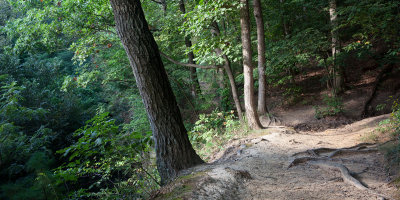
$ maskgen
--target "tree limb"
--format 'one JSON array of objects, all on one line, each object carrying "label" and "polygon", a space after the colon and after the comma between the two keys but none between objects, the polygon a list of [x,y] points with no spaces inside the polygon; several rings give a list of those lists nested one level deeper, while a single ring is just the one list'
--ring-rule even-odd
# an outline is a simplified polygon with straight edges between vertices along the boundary
[{"label": "tree limb", "polygon": [[162,52],[160,50],[160,55],[161,55],[171,62],[177,65],[189,67],[191,67],[205,69],[215,69],[220,68],[220,66],[212,65],[204,66],[195,64],[183,63],[180,62],[173,59]]}]

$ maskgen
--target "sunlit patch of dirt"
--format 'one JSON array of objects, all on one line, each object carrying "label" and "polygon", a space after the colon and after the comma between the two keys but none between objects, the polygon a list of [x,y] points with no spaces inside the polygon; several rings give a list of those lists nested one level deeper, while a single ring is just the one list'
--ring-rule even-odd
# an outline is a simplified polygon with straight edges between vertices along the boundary
[{"label": "sunlit patch of dirt", "polygon": [[[183,178],[178,178],[178,184],[172,183],[178,189],[171,189],[167,191],[180,191],[179,188],[183,188],[179,181],[183,179],[192,179],[185,182],[191,190],[186,190],[173,198],[180,199],[268,199],[274,200],[287,199],[347,199],[351,200],[368,199],[375,199],[381,195],[391,199],[400,199],[399,193],[393,182],[397,176],[388,172],[385,166],[383,153],[375,149],[370,151],[364,150],[362,154],[354,153],[338,153],[333,160],[326,160],[323,154],[319,154],[323,160],[336,163],[346,167],[349,175],[357,180],[369,190],[363,190],[350,183],[338,169],[338,165],[322,163],[302,162],[288,168],[294,159],[299,157],[298,152],[306,152],[311,149],[325,148],[336,149],[345,149],[349,147],[354,150],[356,145],[362,143],[362,138],[375,130],[379,122],[389,117],[389,114],[366,119],[336,128],[317,132],[296,132],[292,128],[282,127],[276,127],[264,130],[266,134],[259,134],[249,136],[233,142],[227,146],[225,151],[218,154],[212,163],[198,166],[181,172]],[[168,195],[168,192],[162,194]]]}]

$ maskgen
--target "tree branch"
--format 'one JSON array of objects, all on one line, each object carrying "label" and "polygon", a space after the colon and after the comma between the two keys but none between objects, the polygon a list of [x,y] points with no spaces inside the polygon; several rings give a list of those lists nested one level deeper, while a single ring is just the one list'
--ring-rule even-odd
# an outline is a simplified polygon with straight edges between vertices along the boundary
[{"label": "tree branch", "polygon": [[177,61],[168,56],[162,52],[160,50],[160,55],[161,55],[171,62],[177,65],[189,67],[199,68],[206,69],[215,69],[220,68],[220,66],[212,65],[204,66],[195,64],[183,63]]}]

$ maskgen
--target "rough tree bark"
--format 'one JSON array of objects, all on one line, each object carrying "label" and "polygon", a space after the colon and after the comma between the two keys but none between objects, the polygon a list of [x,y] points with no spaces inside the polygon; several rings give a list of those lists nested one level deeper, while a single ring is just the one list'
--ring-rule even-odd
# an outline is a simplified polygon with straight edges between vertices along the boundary
[{"label": "rough tree bark", "polygon": [[[191,92],[193,97],[196,98],[196,96],[200,93],[201,93],[199,81],[198,80],[196,68],[190,68],[190,72],[191,88]],[[195,64],[193,51],[190,51],[188,54],[188,63],[191,64]],[[184,0],[180,0],[179,3],[180,11],[184,14],[186,13],[185,4],[184,5]],[[189,37],[185,37],[185,43],[186,47],[190,49],[192,47],[192,43],[190,38]]]},{"label": "rough tree bark", "polygon": [[113,9],[116,26],[118,33],[128,57],[141,95],[148,115],[155,142],[157,162],[157,166],[161,179],[163,185],[171,178],[177,175],[178,171],[199,164],[203,162],[193,149],[187,135],[179,109],[160,56],[158,47],[148,27],[141,5],[140,0],[110,0]]},{"label": "rough tree bark", "polygon": [[336,61],[336,57],[339,52],[339,41],[337,28],[338,26],[336,9],[337,3],[336,5],[336,0],[330,0],[329,5],[329,12],[331,25],[332,29],[331,33],[332,35],[331,48],[332,52],[333,64],[330,70],[330,74],[332,82],[331,85],[333,92],[334,96],[335,95],[342,92],[344,88],[343,69],[338,64]]},{"label": "rough tree bark", "polygon": [[[222,56],[222,57],[224,60],[224,64],[223,66],[226,73],[227,73],[230,84],[232,96],[234,101],[238,116],[241,121],[243,118],[243,114],[242,109],[239,98],[238,91],[235,80],[232,70],[231,65],[231,63],[228,57],[224,54],[220,48],[216,48],[215,51],[218,56]],[[214,35],[217,36],[221,34],[220,31],[218,24],[214,21],[211,26],[211,30]]]},{"label": "rough tree bark", "polygon": [[267,113],[266,100],[266,78],[265,69],[266,65],[265,50],[265,34],[263,17],[262,12],[261,4],[260,0],[254,0],[254,14],[256,22],[257,31],[257,35],[258,47],[257,45],[258,53],[258,71],[259,77],[258,82],[259,80],[258,97],[258,113],[261,115]]},{"label": "rough tree bark", "polygon": [[248,124],[251,129],[261,129],[262,127],[260,122],[259,117],[255,109],[254,92],[254,83],[253,76],[252,57],[251,47],[250,32],[250,25],[249,8],[249,4],[248,0],[240,0],[241,5],[240,12],[241,37],[242,41],[243,64],[244,80],[244,95],[246,114]]}]

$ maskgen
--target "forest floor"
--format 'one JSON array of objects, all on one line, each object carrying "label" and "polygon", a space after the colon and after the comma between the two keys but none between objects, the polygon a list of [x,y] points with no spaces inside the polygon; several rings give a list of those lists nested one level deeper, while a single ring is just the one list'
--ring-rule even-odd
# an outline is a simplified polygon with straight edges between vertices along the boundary
[{"label": "forest floor", "polygon": [[[366,148],[359,148],[361,152],[343,153],[329,159],[324,152],[316,150],[315,154],[307,150],[319,148],[332,148],[337,149],[351,147],[364,142],[365,138],[377,128],[379,122],[389,117],[389,114],[369,118],[334,129],[329,129],[318,132],[296,132],[293,128],[283,127],[269,128],[255,132],[245,138],[235,140],[226,146],[225,151],[218,153],[211,162],[182,172],[182,176],[167,186],[160,190],[157,199],[290,199],[400,199],[400,196],[396,187],[390,182],[395,178],[395,174],[385,165],[383,151],[361,151],[369,149],[372,144],[366,144]],[[351,175],[369,189],[357,187],[357,184],[351,184],[345,176],[338,169],[335,164],[347,167]],[[319,157],[321,160],[298,160],[292,163],[294,159],[300,157]],[[305,152],[298,155],[293,155],[299,152]]]},{"label": "forest floor", "polygon": [[[344,110],[340,115],[332,117],[328,116],[322,119],[315,119],[315,106],[324,106],[323,97],[329,93],[325,85],[321,85],[322,72],[320,68],[298,76],[296,83],[305,89],[300,95],[300,100],[291,105],[285,105],[287,98],[282,95],[282,89],[270,90],[268,99],[269,111],[278,120],[270,124],[267,117],[260,117],[264,126],[270,125],[269,128],[253,132],[245,138],[240,138],[230,141],[222,150],[209,157],[210,162],[182,172],[181,176],[171,183],[156,192],[155,199],[269,199],[273,200],[294,199],[330,199],[334,200],[351,199],[400,199],[400,193],[394,180],[398,178],[399,169],[388,163],[385,157],[386,150],[392,143],[383,143],[389,139],[378,135],[379,122],[390,117],[391,107],[391,101],[400,98],[400,70],[382,80],[376,79],[380,69],[369,70],[367,62],[364,67],[368,71],[360,71],[358,66],[348,70],[347,84],[348,88],[345,93],[341,95]],[[364,109],[368,107],[368,115],[373,117],[365,118],[362,113]],[[379,105],[387,104],[382,110],[376,109]],[[367,107],[366,103],[370,97],[374,97]],[[376,87],[376,94],[371,93]]]}]

